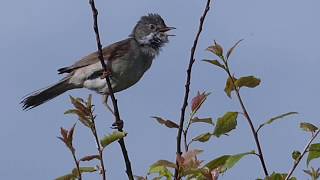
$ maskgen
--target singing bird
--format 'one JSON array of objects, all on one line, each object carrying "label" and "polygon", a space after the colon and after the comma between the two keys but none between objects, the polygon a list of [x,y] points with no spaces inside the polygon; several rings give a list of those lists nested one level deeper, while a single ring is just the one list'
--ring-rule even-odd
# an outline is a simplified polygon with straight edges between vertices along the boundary
[{"label": "singing bird", "polygon": [[[106,63],[111,74],[110,78],[111,86],[114,92],[118,92],[126,89],[132,86],[139,81],[144,74],[150,67],[154,59],[159,53],[161,49],[168,41],[168,36],[172,36],[166,33],[175,27],[167,27],[161,16],[157,14],[149,14],[145,16],[142,16],[135,26],[128,38],[110,45],[102,49],[103,56]],[[46,88],[36,91],[21,101],[24,110],[31,109],[40,105],[48,101],[69,90],[80,88],[86,88],[103,95],[108,95],[110,92],[107,85],[106,80],[102,78],[104,70],[98,57],[98,52],[95,52],[84,57],[70,66],[58,69],[58,73],[61,74],[68,73],[65,77],[55,84]]]}]

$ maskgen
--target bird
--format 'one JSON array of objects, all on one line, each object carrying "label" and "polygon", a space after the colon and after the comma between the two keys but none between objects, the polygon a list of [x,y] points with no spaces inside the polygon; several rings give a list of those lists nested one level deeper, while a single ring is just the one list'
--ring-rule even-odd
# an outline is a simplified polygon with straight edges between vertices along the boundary
[{"label": "bird", "polygon": [[[128,38],[114,43],[101,49],[104,60],[110,73],[110,80],[112,89],[115,93],[126,89],[137,83],[151,66],[154,59],[160,52],[163,46],[169,42],[169,36],[174,36],[167,33],[167,32],[176,28],[166,25],[162,17],[159,14],[151,13],[141,17],[139,21],[137,22]],[[21,102],[23,110],[28,110],[37,107],[50,100],[72,89],[85,88],[94,91],[99,94],[108,96],[111,93],[103,76],[105,72],[98,57],[98,50],[82,58],[70,66],[58,69],[58,74],[67,74],[61,80],[54,84],[45,88],[36,91],[28,95]]]}]

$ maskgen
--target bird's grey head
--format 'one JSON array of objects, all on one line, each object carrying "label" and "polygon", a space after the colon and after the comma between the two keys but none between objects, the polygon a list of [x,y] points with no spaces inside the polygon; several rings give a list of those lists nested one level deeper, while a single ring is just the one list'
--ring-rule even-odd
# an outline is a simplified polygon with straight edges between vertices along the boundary
[{"label": "bird's grey head", "polygon": [[166,32],[176,28],[166,26],[165,22],[164,21],[160,15],[156,14],[149,14],[146,16],[142,16],[134,28],[132,33],[131,36],[137,40],[139,44],[144,46],[148,46],[152,48],[157,51],[166,43],[168,42],[168,36],[171,36],[166,33]]}]

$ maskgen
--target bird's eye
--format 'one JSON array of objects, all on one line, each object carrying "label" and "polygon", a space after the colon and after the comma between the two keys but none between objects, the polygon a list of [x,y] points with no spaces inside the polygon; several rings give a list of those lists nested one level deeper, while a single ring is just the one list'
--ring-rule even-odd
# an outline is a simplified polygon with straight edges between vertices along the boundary
[{"label": "bird's eye", "polygon": [[150,28],[151,30],[155,30],[156,27],[154,26],[156,25],[150,24]]}]

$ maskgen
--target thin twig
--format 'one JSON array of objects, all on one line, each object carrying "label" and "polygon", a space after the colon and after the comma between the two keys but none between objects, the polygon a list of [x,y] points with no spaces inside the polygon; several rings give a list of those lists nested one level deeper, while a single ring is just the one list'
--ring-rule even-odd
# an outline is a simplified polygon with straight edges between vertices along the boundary
[{"label": "thin twig", "polygon": [[235,91],[244,115],[245,119],[247,119],[248,122],[251,130],[254,137],[255,142],[258,150],[258,156],[260,160],[265,176],[268,176],[268,172],[267,168],[263,155],[262,149],[260,143],[259,138],[252,121],[246,108],[241,97],[239,89],[235,84],[235,82],[233,77],[231,74],[230,69],[228,65],[228,62],[223,58],[224,63],[226,68],[225,69],[230,79],[231,79],[232,85]]},{"label": "thin twig", "polygon": [[[181,137],[183,129],[183,127],[185,119],[185,114],[186,108],[188,104],[188,100],[190,88],[191,80],[192,67],[195,61],[195,59],[194,57],[199,38],[202,31],[205,18],[210,8],[210,6],[211,0],[207,0],[206,6],[204,10],[203,14],[200,19],[199,27],[193,45],[191,49],[191,53],[189,61],[189,63],[187,71],[187,77],[185,87],[185,93],[182,108],[181,107],[180,123],[177,138],[177,155],[181,155],[182,154],[181,147]],[[179,170],[179,166],[178,162],[176,162],[177,166],[177,168],[175,171],[175,180],[180,179],[178,171]]]},{"label": "thin twig", "polygon": [[[94,0],[89,0],[91,7],[93,15],[94,22],[94,26],[93,27],[95,32],[97,45],[98,49],[98,57],[105,72],[107,72],[107,66],[104,60],[104,58],[102,52],[102,46],[100,40],[97,18],[98,14],[98,12],[95,6]],[[108,86],[109,92],[109,94],[111,97],[114,109],[115,123],[116,124],[122,124],[122,125],[118,126],[117,125],[119,131],[123,132],[123,127],[123,123],[120,117],[119,111],[117,103],[117,99],[115,98],[113,90],[110,82],[109,75],[105,77]],[[133,176],[131,165],[127,151],[124,140],[125,139],[121,139],[117,142],[119,142],[122,152],[125,162],[126,168],[126,172],[128,176],[129,179],[132,180],[134,179]]]},{"label": "thin twig", "polygon": [[318,129],[312,136],[308,143],[306,145],[302,153],[297,159],[298,160],[295,160],[294,164],[290,171],[288,173],[287,178],[286,176],[285,180],[289,180],[289,179],[293,173],[303,157],[305,155],[314,139],[315,139],[320,132],[320,129]]},{"label": "thin twig", "polygon": [[96,128],[95,119],[95,115],[94,117],[92,113],[91,112],[91,117],[92,123],[91,130],[95,138],[96,143],[99,155],[99,159],[101,168],[101,172],[100,172],[102,175],[103,180],[106,180],[106,171],[104,166],[103,153],[103,149],[101,147],[99,139]]},{"label": "thin twig", "polygon": [[75,152],[75,150],[71,150],[72,155],[76,166],[77,171],[79,175],[78,179],[79,177],[79,180],[82,180],[82,175],[81,174],[79,162],[76,157]]}]

